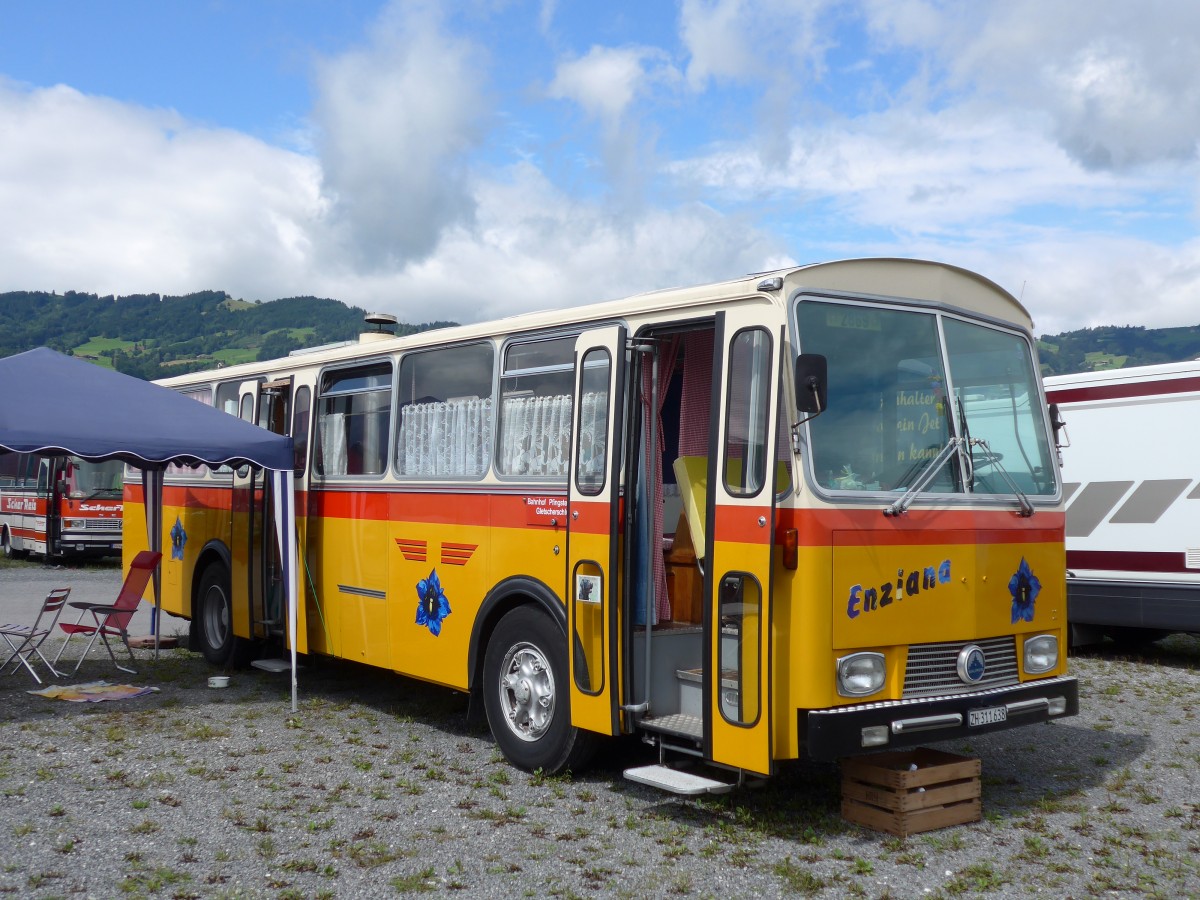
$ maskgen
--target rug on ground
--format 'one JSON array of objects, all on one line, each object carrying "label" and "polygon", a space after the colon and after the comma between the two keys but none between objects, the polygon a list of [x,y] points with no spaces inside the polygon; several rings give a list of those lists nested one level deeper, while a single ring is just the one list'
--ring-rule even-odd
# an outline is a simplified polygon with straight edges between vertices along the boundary
[{"label": "rug on ground", "polygon": [[52,685],[40,690],[30,690],[30,694],[73,702],[98,702],[110,700],[128,699],[159,691],[158,687],[121,684],[111,684],[103,680],[75,685]]}]

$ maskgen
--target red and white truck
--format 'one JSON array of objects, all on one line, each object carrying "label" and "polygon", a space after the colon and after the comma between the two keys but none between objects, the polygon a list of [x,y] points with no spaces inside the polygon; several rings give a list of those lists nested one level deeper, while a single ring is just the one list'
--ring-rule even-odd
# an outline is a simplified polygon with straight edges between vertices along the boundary
[{"label": "red and white truck", "polygon": [[28,454],[0,453],[0,546],[5,556],[83,557],[120,556],[122,537],[122,490],[123,464],[119,462],[90,463],[71,456],[43,457]]},{"label": "red and white truck", "polygon": [[1121,642],[1153,639],[1172,632],[1200,632],[1200,360],[1048,377],[1044,379],[1048,400],[1066,426],[1059,431],[1067,507],[1066,538],[1068,581],[1068,616],[1076,643],[1090,642],[1105,634]]}]

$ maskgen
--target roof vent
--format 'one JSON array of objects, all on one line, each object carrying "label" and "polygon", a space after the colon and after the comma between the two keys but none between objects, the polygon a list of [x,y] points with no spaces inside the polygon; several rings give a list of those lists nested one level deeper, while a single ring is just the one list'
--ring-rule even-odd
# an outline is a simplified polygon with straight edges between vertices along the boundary
[{"label": "roof vent", "polygon": [[360,334],[359,342],[364,343],[388,339],[394,336],[396,327],[398,321],[396,315],[380,312],[371,312],[364,315],[364,321],[368,329]]}]

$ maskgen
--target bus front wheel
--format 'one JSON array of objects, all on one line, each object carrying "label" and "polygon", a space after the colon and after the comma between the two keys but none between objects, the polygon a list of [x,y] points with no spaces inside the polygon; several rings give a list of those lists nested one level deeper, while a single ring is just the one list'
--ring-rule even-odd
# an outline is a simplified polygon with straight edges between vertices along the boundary
[{"label": "bus front wheel", "polygon": [[234,636],[232,618],[232,602],[229,572],[222,564],[208,565],[201,576],[194,613],[196,621],[195,633],[199,641],[199,648],[209,663],[216,666],[243,665],[247,656],[248,641]]},{"label": "bus front wheel", "polygon": [[540,769],[548,775],[582,767],[594,751],[596,736],[572,726],[570,720],[570,698],[565,639],[546,614],[532,607],[521,606],[506,614],[497,626],[488,643],[484,661],[484,703],[490,729],[506,758],[516,766],[531,771]]},{"label": "bus front wheel", "polygon": [[12,539],[8,529],[4,528],[0,534],[0,545],[2,545],[3,554],[5,558],[16,559],[23,558],[25,553],[16,549],[12,546]]}]

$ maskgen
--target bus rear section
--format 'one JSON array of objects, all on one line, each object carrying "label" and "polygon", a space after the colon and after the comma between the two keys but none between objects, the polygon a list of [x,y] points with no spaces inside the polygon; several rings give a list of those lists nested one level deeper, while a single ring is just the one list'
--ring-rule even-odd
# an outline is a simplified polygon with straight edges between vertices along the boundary
[{"label": "bus rear section", "polygon": [[0,458],[0,543],[6,556],[35,555],[60,558],[91,558],[120,555],[122,542],[122,464],[118,462],[91,463],[72,456],[40,457],[30,454],[8,454]]},{"label": "bus rear section", "polygon": [[1068,499],[1066,530],[1069,616],[1077,643],[1091,643],[1106,635],[1124,644],[1152,640],[1171,632],[1200,632],[1200,473],[1191,432],[1200,432],[1200,362],[1187,362],[1048,377],[1045,382],[1049,402],[1056,404],[1068,441],[1062,449],[1064,486]]}]

